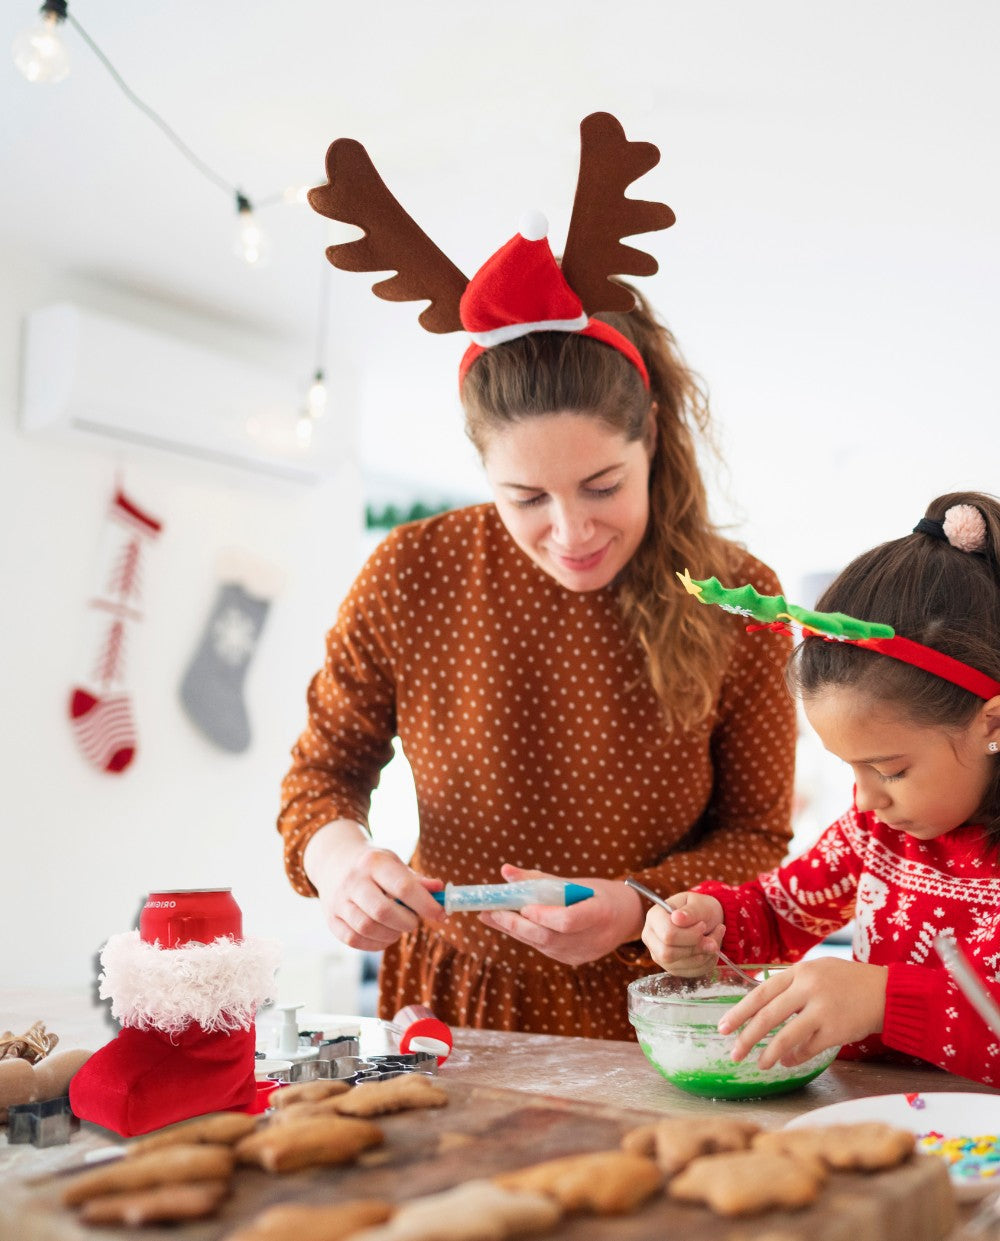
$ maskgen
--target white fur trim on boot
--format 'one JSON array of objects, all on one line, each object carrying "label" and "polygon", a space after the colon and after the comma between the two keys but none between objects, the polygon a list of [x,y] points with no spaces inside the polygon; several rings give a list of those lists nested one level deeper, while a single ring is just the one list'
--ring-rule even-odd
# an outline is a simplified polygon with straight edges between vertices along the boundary
[{"label": "white fur trim on boot", "polygon": [[173,1035],[196,1023],[207,1031],[247,1030],[254,1021],[257,1009],[276,997],[275,975],[280,956],[280,946],[274,941],[246,938],[239,942],[224,936],[209,944],[192,943],[180,948],[168,949],[142,941],[137,930],[112,936],[101,951],[100,998],[112,1000],[112,1016],[123,1025],[143,1029],[153,1028]]}]

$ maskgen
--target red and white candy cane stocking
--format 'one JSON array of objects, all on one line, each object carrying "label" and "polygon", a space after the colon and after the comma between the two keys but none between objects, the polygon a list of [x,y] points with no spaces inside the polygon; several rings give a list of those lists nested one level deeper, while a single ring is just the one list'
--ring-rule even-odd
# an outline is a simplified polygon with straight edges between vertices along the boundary
[{"label": "red and white candy cane stocking", "polygon": [[141,576],[146,547],[160,533],[161,523],[142,511],[118,488],[112,496],[98,554],[98,573],[94,595],[88,602],[85,650],[89,665],[86,676],[74,686],[69,698],[69,714],[77,742],[85,758],[95,767],[110,774],[120,774],[133,760],[136,748],[136,734],[131,703],[125,689],[125,658],[130,632],[141,619]]}]

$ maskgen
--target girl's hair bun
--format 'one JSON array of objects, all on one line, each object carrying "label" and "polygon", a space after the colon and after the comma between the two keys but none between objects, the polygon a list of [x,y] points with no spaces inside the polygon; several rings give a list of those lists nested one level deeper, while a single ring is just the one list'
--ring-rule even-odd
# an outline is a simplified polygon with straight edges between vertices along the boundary
[{"label": "girl's hair bun", "polygon": [[944,535],[953,547],[966,552],[984,552],[986,545],[986,524],[982,513],[977,507],[967,504],[957,504],[946,510],[942,524]]}]

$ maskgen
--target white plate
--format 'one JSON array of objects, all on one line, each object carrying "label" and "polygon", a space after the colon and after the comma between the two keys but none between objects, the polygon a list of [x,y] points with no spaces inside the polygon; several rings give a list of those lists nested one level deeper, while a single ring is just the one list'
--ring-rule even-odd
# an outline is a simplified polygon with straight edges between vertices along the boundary
[{"label": "white plate", "polygon": [[[881,1121],[920,1135],[935,1131],[947,1137],[974,1136],[1000,1133],[1000,1096],[982,1093],[936,1092],[916,1095],[923,1107],[914,1107],[905,1094],[870,1096],[829,1105],[798,1115],[786,1124],[785,1128],[877,1121]],[[1000,1190],[1000,1173],[993,1177],[974,1182],[953,1177],[953,1184],[959,1198],[976,1197],[992,1189]]]}]

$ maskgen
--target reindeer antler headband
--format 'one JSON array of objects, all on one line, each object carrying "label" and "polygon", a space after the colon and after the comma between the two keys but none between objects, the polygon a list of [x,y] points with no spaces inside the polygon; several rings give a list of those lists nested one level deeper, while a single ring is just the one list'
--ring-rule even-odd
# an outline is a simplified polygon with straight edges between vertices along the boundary
[{"label": "reindeer antler headband", "polygon": [[649,253],[621,244],[622,237],[668,228],[676,220],[673,211],[663,203],[624,197],[627,186],[658,163],[659,151],[652,143],[629,141],[615,116],[595,112],[582,121],[580,169],[562,267],[557,264],[547,241],[545,218],[533,212],[522,222],[521,231],[491,257],[469,281],[415,223],[386,187],[361,143],[340,138],[330,145],[326,159],[328,184],[309,190],[309,202],[319,214],[363,228],[364,237],[326,249],[329,262],[344,270],[361,272],[392,271],[397,273],[372,285],[375,295],[390,301],[426,300],[430,303],[418,316],[427,331],[445,333],[465,329],[473,338],[460,367],[460,381],[483,350],[534,331],[576,331],[622,352],[650,385],[646,367],[636,347],[616,329],[590,316],[600,311],[628,312],[634,308],[634,295],[612,276],[654,275],[659,265]]},{"label": "reindeer antler headband", "polygon": [[793,623],[799,625],[805,637],[849,643],[905,662],[950,682],[985,700],[1000,696],[1000,683],[982,672],[944,653],[897,634],[890,625],[859,620],[841,613],[814,612],[786,602],[783,596],[762,596],[750,585],[732,589],[724,588],[716,577],[695,581],[686,570],[677,575],[687,591],[702,603],[719,605],[725,610],[761,622],[746,628],[751,632],[761,628],[788,633]]}]

